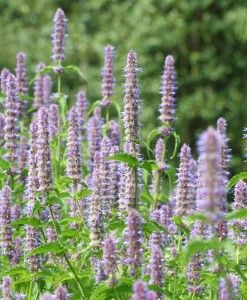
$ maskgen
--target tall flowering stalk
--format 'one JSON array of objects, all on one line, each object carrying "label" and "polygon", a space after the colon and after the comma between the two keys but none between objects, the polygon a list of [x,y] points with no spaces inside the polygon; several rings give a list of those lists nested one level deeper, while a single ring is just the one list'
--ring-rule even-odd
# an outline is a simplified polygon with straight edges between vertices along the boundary
[{"label": "tall flowering stalk", "polygon": [[88,101],[86,97],[86,94],[84,90],[80,90],[77,94],[76,100],[76,104],[75,105],[77,110],[79,123],[81,135],[84,139],[83,135],[85,134],[85,130],[86,114],[88,105]]},{"label": "tall flowering stalk", "polygon": [[109,123],[109,127],[108,136],[110,139],[113,146],[121,147],[120,146],[120,129],[119,125],[116,121],[112,120]]},{"label": "tall flowering stalk", "polygon": [[102,118],[101,117],[101,113],[99,108],[96,108],[92,117],[89,119],[88,124],[88,136],[90,161],[89,164],[91,172],[93,171],[94,165],[94,156],[97,151],[100,151],[101,145],[102,136],[101,132],[101,128],[103,124]]},{"label": "tall flowering stalk", "polygon": [[43,192],[47,192],[51,190],[53,185],[53,181],[51,161],[51,154],[49,140],[49,116],[48,112],[45,107],[41,107],[38,112],[37,121],[37,168],[39,187],[39,191]]},{"label": "tall flowering stalk", "polygon": [[1,191],[0,198],[0,235],[1,241],[0,239],[1,245],[2,253],[8,257],[11,258],[13,253],[13,242],[12,237],[11,216],[11,192],[9,187],[5,185]]},{"label": "tall flowering stalk", "polygon": [[18,154],[18,168],[21,172],[22,171],[25,169],[27,163],[28,155],[28,146],[26,138],[27,137],[21,136],[19,145]]},{"label": "tall flowering stalk", "polygon": [[52,41],[53,45],[52,52],[52,58],[56,63],[60,63],[65,60],[64,59],[65,57],[64,53],[66,32],[66,19],[64,11],[60,8],[58,8],[55,14],[54,19],[54,31],[52,35]]},{"label": "tall flowering stalk", "polygon": [[49,75],[45,75],[43,76],[42,77],[42,92],[43,104],[47,106],[47,105],[51,104],[52,100],[51,102],[52,85],[52,80],[50,76]]},{"label": "tall flowering stalk", "polygon": [[8,69],[4,68],[5,69],[2,69],[1,73],[0,77],[1,75],[1,92],[4,94],[6,94],[7,90],[7,83],[8,77],[10,73],[10,71]]},{"label": "tall flowering stalk", "polygon": [[103,106],[108,106],[111,102],[111,98],[113,94],[114,82],[113,68],[114,54],[114,47],[110,45],[107,45],[104,50],[105,54],[104,65],[102,72],[102,78],[103,76],[102,83],[102,98],[103,96],[102,102],[101,102]]},{"label": "tall flowering stalk", "polygon": [[158,243],[153,243],[153,241],[151,241],[150,249],[151,253],[150,261],[149,266],[150,279],[150,283],[158,286],[162,287],[164,283],[164,256],[162,250],[162,249]]},{"label": "tall flowering stalk", "polygon": [[154,300],[158,299],[156,293],[153,292],[148,290],[148,288],[146,282],[139,280],[137,280],[134,284],[133,290],[133,294],[131,298],[131,300]]},{"label": "tall flowering stalk", "polygon": [[[109,179],[109,199],[110,207],[116,207],[118,203],[119,184],[119,162],[112,160],[109,164],[109,172],[110,170]],[[118,154],[119,150],[118,146],[112,146],[110,150],[110,155]]]},{"label": "tall flowering stalk", "polygon": [[6,155],[6,159],[11,162],[15,162],[17,156],[16,149],[17,151],[18,129],[18,118],[19,112],[18,101],[16,95],[16,79],[14,75],[10,74],[9,75],[7,81],[7,88],[6,105],[6,109],[5,124],[4,129],[5,133],[4,137],[5,143],[5,147],[7,151]]},{"label": "tall flowering stalk", "polygon": [[130,275],[134,277],[138,274],[139,269],[141,265],[142,257],[142,220],[140,214],[134,209],[130,209],[128,214],[127,221],[126,238],[125,236],[127,246],[126,255],[127,253],[127,258],[126,263],[129,265],[130,269]]},{"label": "tall flowering stalk", "polygon": [[114,237],[110,235],[105,238],[103,245],[103,267],[105,275],[108,277],[110,286],[111,285],[114,284],[116,280],[117,263],[116,256],[116,241]]},{"label": "tall flowering stalk", "polygon": [[2,287],[2,294],[3,300],[11,300],[13,296],[12,290],[11,287],[12,281],[11,277],[8,276],[3,278]]},{"label": "tall flowering stalk", "polygon": [[3,114],[1,112],[0,115],[0,141],[1,145],[3,144],[4,140],[4,133],[5,119]]},{"label": "tall flowering stalk", "polygon": [[58,105],[53,103],[49,107],[49,134],[51,139],[57,135],[58,131],[59,114],[59,110]]},{"label": "tall flowering stalk", "polygon": [[68,300],[69,298],[68,292],[66,288],[62,286],[59,286],[55,291],[54,300]]},{"label": "tall flowering stalk", "polygon": [[94,161],[94,168],[92,182],[92,186],[93,186],[91,199],[90,206],[89,219],[90,233],[90,237],[91,243],[93,246],[98,247],[101,245],[103,234],[102,210],[101,203],[100,179],[98,175],[100,171],[100,152],[96,152],[95,154]]},{"label": "tall flowering stalk", "polygon": [[184,144],[181,149],[180,156],[180,161],[178,175],[178,183],[176,189],[176,213],[179,215],[187,215],[192,213],[195,207],[195,187],[192,181],[191,182],[192,177],[191,162],[192,158],[191,151],[190,147],[188,145]]}]

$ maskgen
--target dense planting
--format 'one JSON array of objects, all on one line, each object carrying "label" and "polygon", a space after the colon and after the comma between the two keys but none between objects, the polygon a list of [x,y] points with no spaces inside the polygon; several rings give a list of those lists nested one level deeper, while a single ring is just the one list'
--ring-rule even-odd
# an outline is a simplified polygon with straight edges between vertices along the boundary
[{"label": "dense planting", "polygon": [[[127,55],[127,61],[124,71],[124,89],[123,104],[120,108],[113,98],[115,85],[114,72],[114,46],[105,46],[105,58],[102,73],[102,99],[88,104],[85,90],[79,89],[76,99],[63,93],[63,83],[68,73],[75,73],[78,83],[87,81],[77,66],[64,65],[66,38],[66,19],[63,11],[59,8],[55,14],[52,41],[52,64],[47,66],[42,63],[37,64],[35,77],[28,86],[25,53],[18,53],[15,74],[4,68],[1,73],[1,107],[3,112],[0,116],[1,160],[0,228],[2,293],[2,299],[58,299],[120,299],[146,300],[157,299],[245,299],[247,295],[247,196],[246,171],[233,177],[229,172],[231,153],[228,144],[227,121],[220,117],[214,127],[209,127],[199,137],[197,159],[193,158],[190,146],[179,142],[184,138],[178,136],[174,127],[176,100],[176,82],[174,58],[170,55],[166,57],[161,83],[161,103],[159,109],[159,127],[152,130],[147,137],[141,137],[141,111],[149,109],[148,103],[141,104],[138,76],[139,69],[136,51],[131,50]],[[234,195],[227,200],[234,186]],[[177,155],[179,159],[177,170],[175,165]]]}]

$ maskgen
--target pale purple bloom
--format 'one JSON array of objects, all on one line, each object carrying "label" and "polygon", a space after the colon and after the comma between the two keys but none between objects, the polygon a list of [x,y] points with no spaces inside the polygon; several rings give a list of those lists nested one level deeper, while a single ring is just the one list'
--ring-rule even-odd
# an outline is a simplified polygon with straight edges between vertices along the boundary
[{"label": "pale purple bloom", "polygon": [[105,275],[109,278],[109,283],[112,284],[115,282],[115,278],[117,269],[117,259],[116,254],[117,256],[116,249],[116,241],[114,237],[110,235],[106,237],[103,243],[103,267]]},{"label": "pale purple bloom", "polygon": [[164,140],[161,138],[159,138],[156,143],[155,148],[155,159],[156,163],[160,170],[164,170],[168,167],[167,166],[164,160],[165,153],[164,152]]},{"label": "pale purple bloom", "polygon": [[40,298],[40,300],[55,300],[54,295],[53,295],[49,293],[47,293],[43,294]]},{"label": "pale purple bloom", "polygon": [[[40,237],[38,231],[34,229],[34,227],[30,225],[26,225],[25,227],[26,233],[25,244],[25,251],[27,255],[29,253],[37,247],[39,246],[40,242]],[[28,267],[31,272],[36,272],[40,267],[40,257],[37,255],[30,255],[32,256],[27,256],[26,260],[27,260]]]},{"label": "pale purple bloom", "polygon": [[127,258],[126,262],[130,268],[130,275],[135,276],[138,272],[139,267],[140,269],[142,258],[142,220],[140,214],[134,209],[130,209],[128,213],[127,222],[127,226],[125,239],[127,246],[126,253],[127,251]]},{"label": "pale purple bloom", "polygon": [[100,113],[100,109],[98,108],[96,108],[92,117],[89,119],[88,124],[88,135],[89,149],[90,161],[89,163],[91,172],[93,171],[94,165],[94,156],[97,151],[100,151],[101,145],[102,136],[101,132],[101,128],[103,124],[102,119]]},{"label": "pale purple bloom", "polygon": [[163,256],[162,248],[156,243],[151,243],[150,247],[151,253],[150,261],[149,264],[149,268],[150,280],[151,284],[154,284],[159,286],[162,287],[164,283],[164,254]]},{"label": "pale purple bloom", "polygon": [[68,300],[69,298],[68,292],[66,288],[62,286],[59,286],[55,291],[54,300]]},{"label": "pale purple bloom", "polygon": [[13,247],[12,233],[11,220],[11,192],[9,187],[5,185],[1,191],[0,198],[0,229],[1,245],[2,253],[10,258],[12,257],[13,251],[12,253]]},{"label": "pale purple bloom", "polygon": [[53,183],[52,171],[51,158],[51,154],[49,140],[49,117],[48,112],[45,107],[41,107],[38,112],[37,121],[38,130],[37,131],[37,167],[39,187],[39,191],[46,192],[52,189]]},{"label": "pale purple bloom", "polygon": [[[119,162],[114,160],[111,160],[109,164],[109,172],[110,170],[109,179],[109,198],[110,206],[112,207],[116,207],[118,202],[119,183]],[[113,155],[119,152],[119,150],[118,146],[112,146],[110,150],[110,155]]]},{"label": "pale purple bloom", "polygon": [[52,35],[52,41],[53,45],[52,52],[53,53],[52,58],[55,62],[59,62],[63,61],[65,57],[64,54],[66,31],[66,20],[64,12],[61,8],[58,8],[55,14],[54,19],[54,32]]},{"label": "pale purple bloom", "polygon": [[49,134],[51,139],[55,136],[57,135],[58,131],[59,113],[59,109],[57,104],[51,104],[49,107]]},{"label": "pale purple bloom", "polygon": [[11,287],[12,281],[11,277],[8,276],[3,278],[2,287],[2,300],[12,300],[12,297],[13,295]]},{"label": "pale purple bloom", "polygon": [[25,169],[27,163],[28,157],[28,146],[26,138],[27,137],[21,136],[18,151],[18,159],[17,157],[18,168],[21,172],[22,171]]},{"label": "pale purple bloom", "polygon": [[48,105],[51,104],[51,100],[52,86],[52,80],[50,76],[49,75],[45,75],[41,77],[42,79],[42,102],[44,105]]},{"label": "pale purple bloom", "polygon": [[6,158],[8,160],[12,162],[16,160],[17,155],[16,150],[17,150],[18,130],[18,123],[19,109],[18,100],[16,96],[16,79],[14,75],[10,74],[9,75],[7,81],[7,86],[6,105],[6,109],[5,124],[4,129],[5,133],[4,137],[5,143],[5,148],[7,149]]},{"label": "pale purple bloom", "polygon": [[19,219],[21,214],[21,209],[19,204],[14,204],[11,208],[11,221],[14,221]]},{"label": "pale purple bloom", "polygon": [[116,121],[112,120],[109,123],[109,129],[108,136],[110,139],[113,146],[118,146],[119,148],[120,144],[120,128],[119,124]]},{"label": "pale purple bloom", "polygon": [[218,298],[220,300],[232,300],[233,298],[233,289],[231,279],[228,275],[226,278],[222,278],[220,281],[219,285]]},{"label": "pale purple bloom", "polygon": [[140,126],[139,122],[140,106],[140,99],[139,95],[138,76],[137,54],[132,50],[128,53],[127,60],[127,64],[124,70],[125,81],[124,90],[124,105],[123,120],[125,132],[125,138],[127,142],[135,143],[139,138],[139,130]]},{"label": "pale purple bloom", "polygon": [[190,147],[185,144],[184,144],[181,149],[180,156],[180,163],[178,173],[178,183],[176,189],[176,214],[181,215],[187,215],[192,213],[195,207],[195,188],[194,184],[191,179],[192,172],[191,171],[191,159],[192,159]]},{"label": "pale purple bloom", "polygon": [[19,263],[20,262],[21,254],[21,239],[22,238],[18,237],[14,240],[12,256],[11,261],[12,265],[15,265]]},{"label": "pale purple bloom", "polygon": [[162,128],[165,135],[169,135],[172,129],[172,123],[174,122],[175,116],[175,106],[176,86],[176,82],[174,66],[174,61],[173,57],[170,55],[166,57],[165,62],[164,71],[162,76],[161,95],[162,95],[160,109],[160,116],[159,118],[162,123]]},{"label": "pale purple bloom", "polygon": [[8,69],[4,68],[3,70],[2,68],[1,75],[1,92],[4,94],[6,94],[7,90],[7,80],[10,73],[10,71]]},{"label": "pale purple bloom", "polygon": [[4,133],[5,119],[3,114],[1,112],[0,114],[0,142],[2,142],[4,138]]},{"label": "pale purple bloom", "polygon": [[25,297],[27,297],[23,294],[16,294],[15,296],[15,300],[25,300]]},{"label": "pale purple bloom", "polygon": [[[36,79],[34,85],[34,101],[33,105],[34,107],[39,109],[39,108],[46,103],[44,103],[43,90],[43,77],[45,76],[39,75]],[[39,63],[36,67],[36,72],[40,72],[45,66],[45,64],[41,63]]]},{"label": "pale purple bloom", "polygon": [[78,120],[78,116],[77,112],[76,107],[72,107],[70,111],[69,110],[68,122],[69,126],[68,129],[67,150],[67,173],[68,177],[74,181],[74,182],[79,183],[81,179],[81,156],[80,135],[80,129]]},{"label": "pale purple bloom", "polygon": [[76,104],[75,105],[77,110],[79,123],[80,127],[80,131],[82,136],[82,138],[85,133],[85,129],[86,115],[88,105],[88,101],[86,97],[86,94],[84,90],[80,90],[77,94],[76,100]]},{"label": "pale purple bloom", "polygon": [[143,280],[139,280],[134,283],[133,292],[133,294],[131,300],[150,300],[150,298],[148,296],[149,293],[148,288],[146,282],[142,281]]},{"label": "pale purple bloom", "polygon": [[114,47],[110,45],[107,45],[104,50],[105,54],[104,62],[104,66],[102,72],[102,94],[103,98],[101,102],[103,106],[108,106],[111,102],[111,98],[113,94],[114,84],[113,66],[114,56]]}]

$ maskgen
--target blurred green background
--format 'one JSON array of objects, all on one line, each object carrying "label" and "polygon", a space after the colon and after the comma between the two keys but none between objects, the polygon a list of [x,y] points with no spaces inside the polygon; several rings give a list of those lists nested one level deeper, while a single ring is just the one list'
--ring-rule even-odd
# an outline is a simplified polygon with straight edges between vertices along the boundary
[{"label": "blurred green background", "polygon": [[[244,146],[242,139],[242,129],[246,126],[247,106],[246,98],[247,92],[247,0],[142,0],[138,1],[108,0],[66,0],[62,1],[48,0],[0,0],[1,17],[0,22],[0,68],[7,67],[13,70],[16,54],[20,49],[28,54],[29,73],[33,74],[35,64],[41,61],[48,63],[51,55],[50,35],[53,29],[53,16],[56,8],[60,7],[65,10],[68,21],[68,39],[66,55],[66,64],[76,64],[86,74],[88,81],[87,89],[88,97],[91,102],[100,99],[101,93],[101,71],[103,60],[103,48],[108,42],[116,46],[116,62],[115,66],[116,80],[116,91],[115,100],[121,102],[123,81],[122,70],[126,61],[126,55],[129,49],[135,49],[139,56],[139,63],[142,69],[140,80],[143,108],[142,113],[143,133],[145,134],[159,124],[157,111],[160,99],[159,91],[161,75],[165,56],[171,53],[175,58],[176,63],[178,92],[177,101],[177,117],[176,126],[183,142],[187,142],[194,146],[198,134],[210,124],[214,125],[218,117],[223,116],[227,119],[230,129],[230,138],[234,156],[233,167],[237,172],[243,168],[242,159]],[[63,84],[72,97],[81,84],[77,77],[65,77]]]}]

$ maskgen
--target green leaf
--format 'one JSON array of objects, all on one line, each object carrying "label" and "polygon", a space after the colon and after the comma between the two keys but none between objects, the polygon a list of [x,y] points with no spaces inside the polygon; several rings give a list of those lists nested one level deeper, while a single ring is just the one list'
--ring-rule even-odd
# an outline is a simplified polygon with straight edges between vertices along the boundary
[{"label": "green leaf", "polygon": [[111,221],[108,226],[109,231],[110,230],[114,230],[118,229],[123,230],[125,228],[125,224],[123,220],[119,219],[114,219],[116,220]]},{"label": "green leaf", "polygon": [[198,214],[193,214],[188,216],[187,218],[192,221],[197,221],[208,222],[208,220],[207,216],[206,216],[202,214],[196,213]]},{"label": "green leaf", "polygon": [[149,134],[147,138],[146,145],[147,143],[148,148],[149,148],[151,143],[154,138],[161,134],[160,131],[160,129],[159,129],[155,128],[157,129],[153,129]]},{"label": "green leaf", "polygon": [[152,162],[145,160],[139,164],[139,167],[146,170],[150,175],[152,175],[152,171],[156,169],[158,169],[158,167],[155,162]]},{"label": "green leaf", "polygon": [[87,188],[84,188],[82,189],[76,193],[76,199],[80,200],[92,194],[92,191],[91,190]]},{"label": "green leaf", "polygon": [[64,67],[64,71],[67,73],[74,73],[78,75],[86,82],[87,82],[87,80],[84,74],[78,67],[71,65]]},{"label": "green leaf", "polygon": [[214,249],[219,249],[220,247],[220,242],[216,239],[212,239],[210,240],[192,240],[185,248],[180,257],[181,261],[184,263],[188,263],[191,257],[195,254],[199,252],[203,252],[207,250]]},{"label": "green leaf", "polygon": [[101,100],[98,100],[94,102],[93,103],[89,109],[87,113],[88,118],[89,117],[96,107],[100,106],[101,102]]},{"label": "green leaf", "polygon": [[178,147],[180,143],[180,139],[179,135],[175,134],[177,133],[175,132],[174,131],[173,136],[175,140],[174,150],[172,156],[169,158],[173,159],[177,153]]},{"label": "green leaf", "polygon": [[107,291],[109,291],[109,286],[104,283],[102,283],[98,285],[94,290],[89,299],[90,300],[106,300],[107,298]]},{"label": "green leaf", "polygon": [[3,159],[0,159],[0,167],[4,170],[8,170],[10,168],[11,164],[11,163]]},{"label": "green leaf", "polygon": [[42,245],[36,248],[27,254],[30,256],[39,254],[54,253],[58,253],[56,254],[63,252],[63,248],[60,246],[58,242],[52,242],[54,243],[50,243],[43,245]]},{"label": "green leaf", "polygon": [[225,220],[229,220],[238,219],[247,218],[247,209],[239,209],[237,210],[236,210],[226,214],[224,217]]},{"label": "green leaf", "polygon": [[31,225],[36,228],[39,228],[42,224],[40,220],[36,218],[32,217],[29,218],[25,217],[27,218],[22,218],[12,222],[12,226],[15,226],[13,227],[20,225]]},{"label": "green leaf", "polygon": [[142,226],[143,232],[149,234],[150,234],[156,231],[161,232],[166,232],[167,230],[162,226],[156,222],[152,220],[145,222]]},{"label": "green leaf", "polygon": [[230,189],[237,184],[240,180],[247,179],[247,172],[242,172],[234,176],[230,179],[228,183],[227,188]]},{"label": "green leaf", "polygon": [[131,167],[135,168],[139,166],[139,162],[137,158],[129,154],[125,153],[119,153],[108,157],[108,160],[113,160],[120,161],[126,163]]}]

